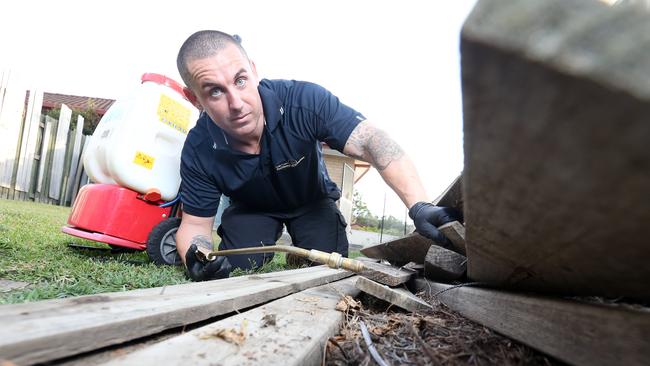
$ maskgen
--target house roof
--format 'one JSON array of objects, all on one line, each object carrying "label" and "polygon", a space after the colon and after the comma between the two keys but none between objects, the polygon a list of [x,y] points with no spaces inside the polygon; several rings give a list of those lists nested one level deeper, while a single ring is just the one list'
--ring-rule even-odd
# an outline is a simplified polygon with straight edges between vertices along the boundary
[{"label": "house roof", "polygon": [[43,99],[43,108],[59,108],[61,104],[65,104],[69,107],[73,109],[83,110],[87,108],[91,102],[94,109],[99,115],[105,114],[108,109],[115,101],[111,99],[81,96],[70,95],[44,92]]},{"label": "house roof", "polygon": [[355,175],[354,183],[356,183],[372,168],[371,164],[361,160],[355,159],[351,157],[341,153],[333,149],[323,142],[320,143],[323,148],[323,154],[327,155],[340,157],[347,158],[354,161],[354,165]]}]

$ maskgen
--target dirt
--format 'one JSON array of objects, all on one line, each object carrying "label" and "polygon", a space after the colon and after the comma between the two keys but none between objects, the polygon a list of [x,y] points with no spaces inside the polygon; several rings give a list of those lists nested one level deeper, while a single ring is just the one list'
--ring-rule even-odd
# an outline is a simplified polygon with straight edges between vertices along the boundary
[{"label": "dirt", "polygon": [[422,313],[407,313],[387,303],[370,296],[363,295],[357,300],[350,299],[336,307],[346,313],[346,319],[340,330],[340,334],[328,340],[325,365],[374,365],[378,364],[371,356],[360,329],[361,321],[366,325],[373,344],[382,359],[389,365],[564,365],[564,364],[522,344],[500,335],[481,325],[471,321],[456,313],[437,301],[418,294],[433,306],[433,311]]}]

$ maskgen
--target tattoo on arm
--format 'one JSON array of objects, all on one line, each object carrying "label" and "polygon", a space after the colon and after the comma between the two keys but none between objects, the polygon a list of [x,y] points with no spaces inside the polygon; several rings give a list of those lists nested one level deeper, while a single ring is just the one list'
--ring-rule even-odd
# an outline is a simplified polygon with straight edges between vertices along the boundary
[{"label": "tattoo on arm", "polygon": [[386,132],[366,123],[361,123],[353,131],[345,145],[351,146],[348,150],[350,156],[366,161],[372,164],[377,170],[382,171],[387,168],[392,161],[400,159],[405,154],[401,148]]},{"label": "tattoo on arm", "polygon": [[212,251],[213,248],[212,241],[207,237],[203,235],[198,235],[193,237],[190,243],[190,247],[192,243],[193,244],[196,244],[197,247],[202,247]]}]

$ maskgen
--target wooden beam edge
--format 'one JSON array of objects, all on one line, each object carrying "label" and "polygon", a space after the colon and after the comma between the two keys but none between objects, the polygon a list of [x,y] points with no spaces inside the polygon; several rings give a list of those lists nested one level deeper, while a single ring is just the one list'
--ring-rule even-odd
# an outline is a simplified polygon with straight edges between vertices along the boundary
[{"label": "wooden beam edge", "polygon": [[[173,338],[160,342],[101,365],[116,365],[133,364],[142,365],[183,364],[202,365],[281,364],[285,366],[296,365],[320,365],[323,358],[323,350],[328,338],[338,333],[340,325],[344,318],[344,313],[335,308],[343,296],[355,296],[360,292],[354,286],[355,277],[353,277],[302,291],[242,313],[213,323]],[[234,340],[226,335],[234,335]]]},{"label": "wooden beam edge", "polygon": [[[352,276],[350,272],[318,266],[303,269],[283,271],[260,275],[251,275],[220,280],[171,286],[168,294],[164,288],[133,290],[138,296],[130,296],[131,291],[76,297],[60,300],[48,300],[40,302],[0,306],[0,320],[21,311],[27,319],[21,321],[20,316],[0,327],[0,359],[20,364],[29,364],[45,362],[62,358],[158,333],[164,330],[200,321],[279,298],[313,287],[318,286]],[[238,297],[233,293],[245,288],[247,283],[251,286],[251,291]],[[178,307],[170,306],[168,302],[182,302]],[[31,315],[40,315],[40,319],[30,319]],[[77,326],[70,326],[76,321],[81,321]]]},{"label": "wooden beam edge", "polygon": [[498,332],[566,362],[577,365],[610,365],[614,364],[645,365],[650,359],[650,311],[636,310],[614,306],[584,303],[570,300],[523,294],[476,287],[458,287],[434,282],[423,279],[416,279],[416,288],[431,295],[437,294],[436,299],[466,317]]}]

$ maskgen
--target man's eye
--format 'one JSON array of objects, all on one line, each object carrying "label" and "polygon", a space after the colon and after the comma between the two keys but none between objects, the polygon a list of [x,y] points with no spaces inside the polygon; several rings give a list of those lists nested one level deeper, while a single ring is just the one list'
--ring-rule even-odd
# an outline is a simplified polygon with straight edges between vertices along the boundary
[{"label": "man's eye", "polygon": [[223,92],[219,89],[217,88],[210,90],[210,95],[213,97],[217,97],[221,95],[222,93]]},{"label": "man's eye", "polygon": [[242,78],[238,78],[236,81],[236,86],[241,87],[246,85],[246,79]]}]

